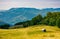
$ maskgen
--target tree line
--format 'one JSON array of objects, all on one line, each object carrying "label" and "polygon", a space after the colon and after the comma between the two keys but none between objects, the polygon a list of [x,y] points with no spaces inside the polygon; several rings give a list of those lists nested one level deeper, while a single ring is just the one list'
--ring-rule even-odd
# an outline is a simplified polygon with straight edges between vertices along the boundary
[{"label": "tree line", "polygon": [[2,24],[4,25],[0,25],[0,29],[7,29],[11,26],[8,24]]},{"label": "tree line", "polygon": [[27,27],[35,25],[43,24],[44,25],[56,26],[60,28],[60,12],[49,12],[46,14],[47,15],[43,17],[43,16],[39,14],[40,15],[38,15],[33,18],[31,19],[33,20],[30,20],[23,22],[16,23],[15,25],[23,25],[23,27]]}]

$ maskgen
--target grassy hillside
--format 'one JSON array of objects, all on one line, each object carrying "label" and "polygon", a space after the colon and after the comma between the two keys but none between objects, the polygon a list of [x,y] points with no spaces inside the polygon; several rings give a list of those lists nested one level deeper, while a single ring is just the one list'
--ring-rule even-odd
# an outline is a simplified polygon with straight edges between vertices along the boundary
[{"label": "grassy hillside", "polygon": [[[7,29],[9,30],[5,29],[0,29],[0,39],[60,39],[60,29],[56,27],[49,26],[43,25],[36,25],[34,26],[25,28],[15,29]],[[42,30],[42,28],[46,28],[47,32],[42,32],[41,28]]]}]

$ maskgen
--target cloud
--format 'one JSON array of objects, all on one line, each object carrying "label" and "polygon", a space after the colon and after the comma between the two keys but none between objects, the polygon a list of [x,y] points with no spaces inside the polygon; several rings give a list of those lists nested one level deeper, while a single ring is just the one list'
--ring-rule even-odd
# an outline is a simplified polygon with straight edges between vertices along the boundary
[{"label": "cloud", "polygon": [[0,0],[0,2],[4,2],[13,1],[26,1],[24,2],[28,1],[26,2],[30,1],[32,2],[33,1],[60,1],[60,0]]},{"label": "cloud", "polygon": [[50,8],[60,7],[60,0],[0,0],[0,9],[8,9],[14,7],[31,7],[34,8],[32,7],[37,8],[48,8],[52,7]]}]

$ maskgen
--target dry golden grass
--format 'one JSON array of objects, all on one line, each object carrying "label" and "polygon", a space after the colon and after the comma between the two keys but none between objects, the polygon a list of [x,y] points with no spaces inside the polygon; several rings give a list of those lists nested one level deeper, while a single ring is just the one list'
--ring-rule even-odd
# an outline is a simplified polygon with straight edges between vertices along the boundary
[{"label": "dry golden grass", "polygon": [[[56,27],[49,26],[43,25],[36,25],[32,27],[23,28],[19,29],[0,29],[0,39],[60,39],[60,29]],[[46,28],[47,32],[42,32],[41,30],[42,28]]]}]

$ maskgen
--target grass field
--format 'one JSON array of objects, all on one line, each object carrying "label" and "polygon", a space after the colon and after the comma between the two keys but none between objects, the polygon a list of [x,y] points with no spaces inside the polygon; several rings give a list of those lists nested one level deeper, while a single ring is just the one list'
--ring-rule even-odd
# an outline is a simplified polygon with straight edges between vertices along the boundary
[{"label": "grass field", "polygon": [[[36,25],[32,27],[23,28],[17,29],[0,29],[0,39],[60,39],[60,29],[56,27],[49,26],[43,25]],[[46,28],[47,32],[42,32],[41,28],[42,30],[42,28]]]}]

